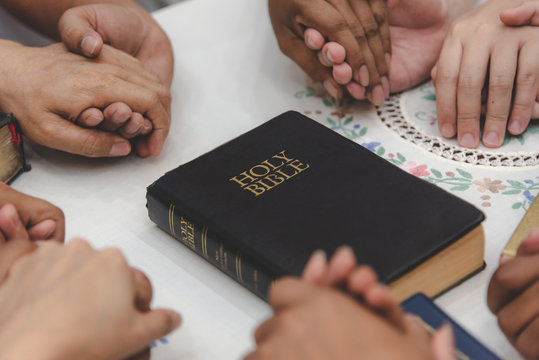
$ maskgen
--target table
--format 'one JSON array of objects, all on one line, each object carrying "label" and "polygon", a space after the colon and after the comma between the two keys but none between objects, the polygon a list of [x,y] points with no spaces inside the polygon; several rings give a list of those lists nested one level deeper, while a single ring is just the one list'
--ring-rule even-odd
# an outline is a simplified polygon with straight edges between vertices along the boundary
[{"label": "table", "polygon": [[[436,154],[424,140],[437,137],[428,131],[435,123],[431,85],[427,84],[394,98],[379,110],[365,103],[346,104],[338,108],[288,59],[280,53],[268,19],[266,0],[191,0],[156,12],[155,17],[168,33],[175,49],[175,75],[172,88],[173,101],[171,131],[162,155],[158,158],[142,159],[132,156],[125,159],[86,159],[43,148],[34,144],[28,145],[28,158],[34,169],[14,182],[13,188],[49,200],[63,209],[67,220],[67,239],[82,235],[97,247],[119,246],[131,263],[142,269],[149,275],[155,290],[154,306],[172,307],[183,314],[183,328],[153,345],[153,359],[239,359],[253,347],[252,332],[272,312],[266,304],[155,226],[148,218],[145,206],[145,188],[167,171],[198,156],[289,109],[298,110],[369,148],[393,163],[470,201],[486,213],[486,269],[435,301],[462,325],[502,357],[514,359],[518,357],[498,328],[495,317],[486,308],[486,287],[505,243],[524,214],[524,210],[537,192],[537,165],[522,167],[471,165],[462,161],[477,161],[477,153],[452,159],[454,152]],[[406,114],[402,116],[414,125],[403,130],[396,119],[387,111],[397,106]],[[517,147],[535,142],[533,131],[522,138],[509,141],[515,153],[524,153]],[[404,139],[411,127],[423,140]]]}]

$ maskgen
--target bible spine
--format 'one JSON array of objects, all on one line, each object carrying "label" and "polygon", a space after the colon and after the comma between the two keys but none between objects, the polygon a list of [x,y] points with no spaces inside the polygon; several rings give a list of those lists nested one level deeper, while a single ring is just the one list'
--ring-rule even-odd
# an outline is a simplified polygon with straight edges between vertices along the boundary
[{"label": "bible spine", "polygon": [[253,260],[245,256],[238,250],[226,245],[214,234],[205,226],[194,223],[182,214],[178,213],[174,204],[161,201],[148,191],[147,198],[147,206],[150,219],[177,240],[247,288],[262,299],[267,300],[268,291],[273,279],[269,272],[256,267]]}]

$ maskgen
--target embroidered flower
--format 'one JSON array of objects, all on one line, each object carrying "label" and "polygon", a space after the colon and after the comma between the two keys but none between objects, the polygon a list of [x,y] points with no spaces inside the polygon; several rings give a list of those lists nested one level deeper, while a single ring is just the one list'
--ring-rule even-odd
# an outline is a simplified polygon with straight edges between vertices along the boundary
[{"label": "embroidered flower", "polygon": [[430,171],[427,171],[427,166],[426,164],[422,165],[417,165],[414,161],[410,161],[405,164],[401,166],[402,169],[417,177],[425,177],[430,175]]},{"label": "embroidered flower", "polygon": [[523,193],[523,194],[527,199],[528,201],[533,202],[535,198],[535,196],[531,195],[530,191],[529,190],[525,190]]},{"label": "embroidered flower", "polygon": [[477,190],[480,192],[484,192],[489,191],[493,193],[497,193],[507,188],[507,186],[502,184],[502,180],[492,180],[488,178],[484,178],[484,180],[482,181],[476,180],[472,182],[477,185]]},{"label": "embroidered flower", "polygon": [[361,145],[372,152],[375,152],[377,147],[382,143],[379,142],[371,142],[367,143],[362,143]]}]

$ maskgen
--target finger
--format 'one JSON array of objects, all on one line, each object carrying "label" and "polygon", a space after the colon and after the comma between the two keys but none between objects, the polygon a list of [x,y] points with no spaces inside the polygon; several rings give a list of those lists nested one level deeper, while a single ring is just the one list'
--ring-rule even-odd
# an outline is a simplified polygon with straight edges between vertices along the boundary
[{"label": "finger", "polygon": [[521,333],[518,337],[514,343],[516,347],[523,356],[527,359],[535,359],[539,358],[539,343],[537,340],[537,334],[539,334],[539,317],[536,317]]},{"label": "finger", "polygon": [[8,274],[10,269],[15,262],[21,257],[34,251],[38,246],[26,239],[16,239],[0,245],[0,284],[4,281]]},{"label": "finger", "polygon": [[387,11],[386,6],[383,0],[370,0],[371,8],[374,16],[378,24],[379,28],[379,34],[385,53],[385,59],[389,71],[391,52],[392,54],[390,35],[390,28],[388,19],[388,15]]},{"label": "finger", "polygon": [[162,309],[157,309],[141,314],[138,323],[131,329],[136,333],[137,342],[135,343],[142,345],[141,348],[145,347],[155,340],[162,338],[179,327],[182,320],[180,315],[172,310]]},{"label": "finger", "polygon": [[[321,32],[329,41],[333,41],[342,45],[346,50],[347,58],[349,63],[354,70],[354,79],[364,86],[380,84],[380,78],[376,69],[376,64],[368,45],[366,37],[360,24],[347,3],[334,4],[335,8],[329,7],[324,8],[326,15],[321,21],[319,14],[320,8],[316,6],[312,6],[305,8],[303,13],[298,16],[298,21],[308,27],[314,28]],[[350,31],[352,27],[355,32]],[[353,26],[348,25],[353,22]]]},{"label": "finger", "polygon": [[274,331],[276,327],[276,323],[277,319],[276,317],[273,317],[265,321],[255,330],[254,337],[256,345],[258,346],[266,340]]},{"label": "finger", "polygon": [[354,81],[352,81],[346,85],[346,89],[347,89],[351,96],[358,100],[362,100],[366,98],[366,90],[365,88]]},{"label": "finger", "polygon": [[518,58],[518,66],[515,89],[515,95],[513,101],[511,114],[510,116],[508,129],[512,134],[517,135],[525,131],[530,121],[538,89],[538,83],[539,65],[537,61],[539,54],[539,46],[534,42],[527,42],[521,49]]},{"label": "finger", "polygon": [[146,275],[141,271],[137,269],[132,268],[135,286],[135,305],[138,310],[144,312],[150,311],[150,306],[153,295],[152,287],[150,282]]},{"label": "finger", "polygon": [[103,46],[103,40],[99,34],[95,31],[97,23],[97,18],[95,13],[88,7],[83,7],[79,9],[71,9],[66,11],[60,19],[58,25],[59,31],[62,41],[67,48],[71,51],[91,58],[99,55]]},{"label": "finger", "polygon": [[463,52],[458,80],[457,95],[457,118],[458,140],[459,145],[468,148],[476,148],[479,144],[480,121],[481,109],[481,95],[486,75],[489,56],[489,51],[483,44],[472,44],[465,48]]},{"label": "finger", "polygon": [[[363,28],[367,41],[368,47],[372,53],[375,63],[377,71],[381,76],[389,76],[389,65],[386,61],[386,53],[390,54],[384,47],[381,37],[378,20],[374,15],[374,11],[367,1],[352,1],[350,3],[355,13],[359,20],[359,24]],[[382,22],[387,20],[387,14],[381,13],[379,12],[383,9],[380,9],[378,4],[377,15],[382,17]]]},{"label": "finger", "polygon": [[431,339],[431,346],[436,360],[456,360],[455,351],[455,338],[450,324],[446,323],[439,328],[433,335]]},{"label": "finger", "polygon": [[378,280],[376,274],[372,268],[368,266],[362,265],[355,269],[348,279],[348,288],[349,292],[355,295],[358,295],[364,298],[365,294],[369,292],[372,288],[378,284]]},{"label": "finger", "polygon": [[34,225],[28,229],[28,234],[31,240],[46,240],[50,239],[53,235],[57,227],[57,222],[51,219],[46,219]]},{"label": "finger", "polygon": [[275,313],[281,311],[286,308],[293,306],[309,298],[314,290],[313,286],[299,279],[290,277],[286,277],[275,281],[271,287],[270,287],[268,299]]},{"label": "finger", "polygon": [[354,252],[351,247],[347,246],[340,246],[330,260],[328,276],[328,285],[335,287],[340,287],[345,285],[348,278],[356,266],[357,262]]},{"label": "finger", "polygon": [[505,334],[514,341],[518,336],[535,318],[539,317],[539,292],[539,281],[534,281],[536,282],[526,289],[523,293],[501,308],[497,314],[499,326]]},{"label": "finger", "polygon": [[327,256],[323,250],[318,250],[314,252],[303,270],[302,279],[309,283],[316,285],[323,285],[327,283],[328,269]]},{"label": "finger", "polygon": [[507,25],[513,26],[528,25],[539,25],[539,4],[535,1],[527,1],[514,8],[505,10],[500,13],[500,17],[501,21]]},{"label": "finger", "polygon": [[131,117],[133,112],[129,106],[124,103],[117,102],[119,103],[114,103],[106,107],[104,111],[105,120],[101,124],[100,128],[106,131],[110,131],[112,132],[117,130],[121,127],[125,125]]},{"label": "finger", "polygon": [[84,110],[77,119],[75,124],[77,124],[84,127],[94,127],[98,125],[104,120],[104,116],[101,110],[96,108],[91,108]]},{"label": "finger", "polygon": [[493,275],[489,284],[488,290],[487,303],[491,311],[496,314],[502,307],[536,280],[539,275],[539,255],[533,255],[517,257],[512,260],[505,263],[498,268]]},{"label": "finger", "polygon": [[430,75],[431,73],[431,78],[435,86],[436,82],[437,69],[437,65],[435,65],[431,70]]},{"label": "finger", "polygon": [[395,299],[389,288],[381,284],[377,284],[373,286],[366,292],[364,297],[366,304],[387,319],[394,325],[403,330],[406,328],[404,314],[403,310]]},{"label": "finger", "polygon": [[322,50],[318,52],[318,58],[322,64],[327,67],[330,67],[336,64],[342,64],[346,57],[346,52],[343,46],[335,42],[328,42],[323,46]]},{"label": "finger", "polygon": [[455,136],[457,130],[456,126],[457,92],[458,76],[460,67],[462,52],[462,48],[460,42],[447,38],[443,45],[438,62],[436,79],[435,83],[436,93],[436,104],[438,125],[441,133],[444,137],[449,138]]},{"label": "finger", "polygon": [[[140,134],[141,135],[148,135],[153,129],[151,121],[147,120],[149,119],[144,118],[143,128]],[[134,114],[136,114],[135,112]]]},{"label": "finger", "polygon": [[[490,58],[490,76],[488,86],[488,92],[487,111],[483,134],[483,144],[488,147],[495,148],[499,147],[503,142],[505,135],[505,131],[510,111],[512,93],[517,64],[518,44],[513,41],[508,43],[503,43],[495,47]],[[515,54],[515,56],[507,56],[507,54]]]},{"label": "finger", "polygon": [[282,52],[289,57],[315,82],[321,82],[332,97],[337,98],[342,97],[342,88],[335,81],[332,77],[331,70],[322,65],[317,58],[316,54],[309,50],[295,34],[290,29],[287,28],[283,29],[276,29],[277,37],[279,40],[279,45]]},{"label": "finger", "polygon": [[321,33],[315,29],[311,28],[307,28],[304,33],[304,40],[307,47],[312,50],[320,50],[326,41]]},{"label": "finger", "polygon": [[344,62],[345,63],[334,65],[333,68],[333,77],[337,83],[342,85],[346,85],[352,81],[352,73],[353,73],[352,69],[348,63]]},{"label": "finger", "polygon": [[27,231],[20,218],[16,208],[13,204],[6,204],[0,208],[0,228],[7,242],[16,239],[29,240],[29,236]]},{"label": "finger", "polygon": [[89,157],[111,157],[128,155],[131,151],[131,147],[128,140],[114,134],[102,131],[91,129],[85,129],[71,123],[54,115],[48,115],[43,120],[49,130],[45,132],[49,135],[41,138],[40,139],[40,144],[60,150]]},{"label": "finger", "polygon": [[134,112],[131,116],[127,122],[122,126],[118,129],[118,133],[126,139],[130,139],[135,137],[141,133],[144,129],[145,121],[143,117],[140,113]]},{"label": "finger", "polygon": [[533,228],[529,233],[524,241],[520,245],[517,251],[517,256],[528,255],[533,255],[539,253],[539,228]]}]

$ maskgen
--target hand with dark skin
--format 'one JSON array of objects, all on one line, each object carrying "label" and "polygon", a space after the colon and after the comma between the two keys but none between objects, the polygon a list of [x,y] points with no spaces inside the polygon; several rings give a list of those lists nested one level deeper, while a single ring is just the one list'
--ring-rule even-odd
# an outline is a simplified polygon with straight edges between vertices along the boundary
[{"label": "hand with dark skin", "polygon": [[[375,5],[371,8],[367,0],[332,0],[328,1],[318,0],[313,1],[297,0],[269,0],[269,11],[275,34],[282,52],[293,60],[315,81],[323,83],[328,92],[334,97],[341,97],[343,92],[341,84],[333,78],[331,68],[332,64],[340,64],[345,60],[341,45],[347,49],[350,76],[364,87],[374,89],[379,96],[384,97],[381,78],[388,76],[389,70],[385,61],[390,50],[388,29],[382,0],[370,1]],[[315,28],[321,33],[320,38],[332,42],[326,48],[318,47],[318,40],[310,41],[305,32],[305,28]],[[357,9],[359,16],[352,10]]]},{"label": "hand with dark skin", "polygon": [[489,284],[487,300],[489,308],[497,317],[499,326],[511,343],[525,359],[539,359],[539,227],[530,232],[525,241],[520,245],[516,257],[512,259],[505,259],[493,275]]}]

